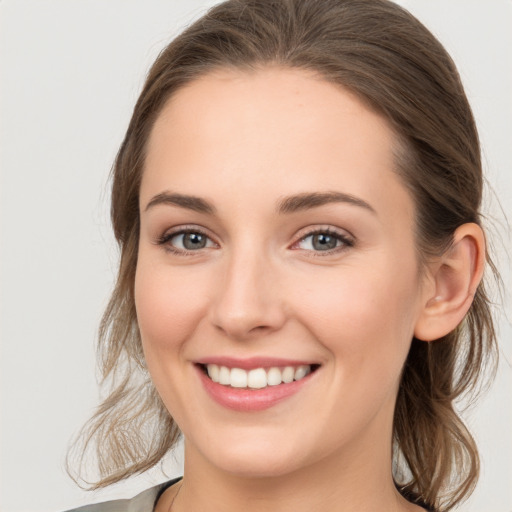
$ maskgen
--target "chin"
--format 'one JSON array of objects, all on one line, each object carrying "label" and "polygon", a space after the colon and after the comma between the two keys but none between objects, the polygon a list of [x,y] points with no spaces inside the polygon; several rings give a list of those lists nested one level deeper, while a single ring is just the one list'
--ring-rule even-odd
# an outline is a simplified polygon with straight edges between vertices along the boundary
[{"label": "chin", "polygon": [[296,464],[289,460],[285,460],[280,457],[279,460],[273,460],[265,459],[266,455],[258,454],[257,456],[240,458],[241,457],[227,457],[220,462],[219,467],[225,472],[241,478],[253,479],[274,478],[283,476],[294,472],[300,467]]},{"label": "chin", "polygon": [[261,439],[249,439],[237,442],[233,440],[229,443],[218,443],[214,446],[208,447],[203,453],[210,463],[225,472],[234,475],[244,478],[269,478],[282,476],[294,472],[302,466],[302,458],[291,446],[275,440],[265,440]]}]

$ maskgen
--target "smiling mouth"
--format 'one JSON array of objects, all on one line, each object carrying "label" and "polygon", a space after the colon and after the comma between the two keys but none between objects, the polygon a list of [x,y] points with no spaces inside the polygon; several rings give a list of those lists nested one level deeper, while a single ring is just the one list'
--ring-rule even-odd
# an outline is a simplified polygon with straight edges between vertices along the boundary
[{"label": "smiling mouth", "polygon": [[278,386],[301,380],[318,369],[320,365],[316,364],[265,368],[263,367],[246,370],[239,368],[228,368],[230,367],[214,364],[198,364],[205,375],[214,382],[227,387],[242,389],[262,389],[273,386]]}]

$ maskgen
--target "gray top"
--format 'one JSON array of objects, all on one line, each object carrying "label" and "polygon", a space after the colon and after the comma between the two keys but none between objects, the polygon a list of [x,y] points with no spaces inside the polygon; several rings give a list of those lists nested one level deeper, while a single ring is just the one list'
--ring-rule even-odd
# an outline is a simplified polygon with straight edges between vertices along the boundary
[{"label": "gray top", "polygon": [[79,507],[65,512],[153,512],[156,502],[164,490],[180,480],[182,478],[177,478],[167,482],[163,483],[148,489],[130,499],[125,499],[113,500]]}]

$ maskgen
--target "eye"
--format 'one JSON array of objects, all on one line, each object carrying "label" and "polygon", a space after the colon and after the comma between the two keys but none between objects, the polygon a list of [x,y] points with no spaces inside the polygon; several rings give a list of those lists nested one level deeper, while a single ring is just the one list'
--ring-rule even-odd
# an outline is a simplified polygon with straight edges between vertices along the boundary
[{"label": "eye", "polygon": [[304,237],[295,244],[296,248],[309,251],[322,252],[331,252],[347,248],[348,247],[352,247],[354,244],[353,240],[347,236],[337,232],[327,229],[326,229],[313,232]]},{"label": "eye", "polygon": [[185,254],[189,252],[193,252],[212,247],[216,247],[216,244],[204,233],[196,229],[188,229],[186,230],[177,231],[165,234],[158,240],[158,245],[165,245],[167,249],[171,251],[171,252]]}]

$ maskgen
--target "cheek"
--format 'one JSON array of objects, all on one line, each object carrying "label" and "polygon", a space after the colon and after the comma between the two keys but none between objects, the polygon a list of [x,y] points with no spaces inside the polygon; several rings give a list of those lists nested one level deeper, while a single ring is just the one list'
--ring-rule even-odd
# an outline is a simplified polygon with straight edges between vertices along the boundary
[{"label": "cheek", "polygon": [[[324,280],[316,279],[301,296],[301,303],[296,305],[302,312],[302,320],[327,349],[336,356],[336,361],[357,372],[363,365],[376,367],[384,370],[386,366],[400,367],[407,353],[412,337],[415,322],[417,289],[412,280],[403,278],[405,274],[411,276],[410,272],[393,271],[393,266],[386,265],[384,270],[377,268],[360,272],[348,269]],[[345,365],[350,357],[351,365]],[[397,360],[397,364],[390,363]]]},{"label": "cheek", "polygon": [[174,351],[180,347],[192,333],[206,310],[207,294],[208,285],[206,280],[200,275],[189,276],[187,272],[151,264],[151,260],[147,262],[140,257],[135,278],[135,302],[138,322],[140,330],[145,354],[147,359],[151,359],[153,353],[160,353],[164,351]]}]

